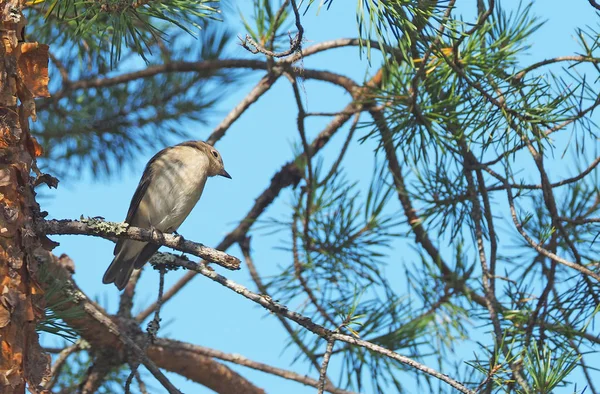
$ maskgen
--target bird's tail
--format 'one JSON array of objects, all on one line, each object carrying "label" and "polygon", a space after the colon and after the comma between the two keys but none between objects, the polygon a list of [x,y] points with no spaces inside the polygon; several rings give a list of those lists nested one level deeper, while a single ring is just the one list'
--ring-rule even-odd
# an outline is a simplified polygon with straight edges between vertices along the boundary
[{"label": "bird's tail", "polygon": [[119,290],[123,290],[127,284],[135,266],[136,261],[138,258],[146,243],[137,241],[126,240],[123,244],[118,245],[116,249],[118,252],[105,273],[102,280],[104,284],[114,283]]},{"label": "bird's tail", "polygon": [[133,271],[136,258],[136,256],[127,259],[123,258],[118,254],[113,260],[104,275],[102,280],[104,284],[114,283],[119,290],[123,290],[125,286],[126,286]]}]

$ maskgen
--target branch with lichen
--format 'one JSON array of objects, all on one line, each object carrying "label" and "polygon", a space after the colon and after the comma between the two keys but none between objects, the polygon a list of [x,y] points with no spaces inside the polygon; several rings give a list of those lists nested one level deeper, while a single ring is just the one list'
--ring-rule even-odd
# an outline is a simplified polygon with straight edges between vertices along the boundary
[{"label": "branch with lichen", "polygon": [[69,235],[83,235],[96,236],[111,240],[115,240],[115,238],[125,238],[133,240],[150,242],[159,245],[166,246],[179,251],[191,254],[230,270],[236,270],[240,269],[240,259],[223,252],[192,241],[185,240],[182,236],[163,233],[154,229],[146,229],[130,226],[126,223],[107,222],[103,220],[91,218],[87,219],[82,218],[82,221],[70,220],[43,220],[37,222],[37,228],[40,233],[48,235],[52,234]]}]

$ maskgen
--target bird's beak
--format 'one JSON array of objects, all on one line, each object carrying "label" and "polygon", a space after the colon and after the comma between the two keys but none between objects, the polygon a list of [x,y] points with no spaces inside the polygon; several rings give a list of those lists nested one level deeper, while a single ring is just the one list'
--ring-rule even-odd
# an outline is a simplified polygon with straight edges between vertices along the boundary
[{"label": "bird's beak", "polygon": [[232,178],[228,172],[224,169],[222,169],[222,170],[218,175],[231,179],[232,179]]}]

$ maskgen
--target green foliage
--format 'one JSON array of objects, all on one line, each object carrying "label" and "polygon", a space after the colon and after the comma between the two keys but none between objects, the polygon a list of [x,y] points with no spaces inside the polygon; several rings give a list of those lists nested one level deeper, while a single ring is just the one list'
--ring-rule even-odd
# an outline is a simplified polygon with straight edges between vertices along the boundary
[{"label": "green foliage", "polygon": [[[92,360],[87,352],[76,352],[74,355],[70,356],[69,360],[63,367],[54,388],[56,392],[60,392],[73,393],[77,391],[81,383],[81,380],[93,363],[93,358]],[[118,368],[112,369],[106,376],[102,384],[96,392],[100,394],[109,394],[123,391],[124,386],[130,371],[129,366],[125,365]]]},{"label": "green foliage", "polygon": [[[368,251],[375,245],[390,245],[398,256],[398,240],[413,241],[415,236],[405,221],[375,222],[371,232],[383,231],[385,238],[354,247],[346,243],[361,225],[355,222],[362,214],[354,209],[368,199],[339,186],[340,175],[324,186],[308,180],[296,193],[291,221],[277,224],[289,226],[300,264],[281,267],[283,271],[270,282],[269,290],[286,303],[297,303],[301,311],[320,323],[334,327],[355,314],[362,317],[354,335],[421,360],[437,360],[439,369],[450,368],[452,376],[464,375],[471,388],[493,385],[493,392],[516,392],[523,382],[535,392],[549,392],[566,383],[571,372],[583,366],[581,355],[591,343],[585,341],[587,329],[597,321],[599,285],[540,254],[514,227],[503,184],[510,181],[515,204],[516,219],[534,241],[559,256],[597,270],[600,227],[594,218],[599,209],[598,171],[551,189],[558,213],[551,214],[548,192],[542,192],[536,167],[528,153],[540,152],[542,166],[561,154],[575,159],[573,175],[581,174],[597,155],[590,146],[597,146],[597,125],[586,115],[599,105],[596,85],[588,75],[597,68],[599,34],[591,27],[577,31],[584,59],[593,59],[592,64],[571,63],[569,68],[530,66],[522,61],[542,23],[532,13],[531,5],[522,5],[508,12],[505,4],[496,4],[492,13],[468,24],[445,2],[358,0],[357,11],[358,29],[368,56],[372,39],[384,53],[385,84],[373,92],[385,115],[408,187],[406,192],[427,235],[443,255],[444,268],[418,245],[416,250],[421,259],[403,263],[408,286],[401,288],[387,277],[378,250]],[[339,345],[334,354],[343,353],[344,372],[339,383],[362,391],[369,382],[375,392],[404,391],[405,367],[362,349]],[[477,292],[490,300],[481,285],[485,278],[477,242],[483,242],[484,263],[495,270],[494,318],[480,298],[476,304],[470,296]],[[480,346],[468,368],[458,360],[454,366],[448,360],[464,354],[457,350],[476,329]],[[383,146],[381,125],[374,122],[361,140],[374,139]],[[323,349],[300,331],[296,335],[308,344],[311,356]],[[430,392],[441,392],[435,381],[417,376]],[[389,172],[384,171],[373,178],[390,186]],[[572,134],[569,140],[554,138],[557,131]],[[331,0],[318,3],[318,9],[331,6]],[[303,233],[304,222],[308,222],[309,236]],[[360,293],[358,306],[349,302]],[[482,2],[478,12],[483,13],[488,2]],[[496,328],[503,334],[498,343]],[[326,316],[340,316],[334,322]]]},{"label": "green foliage", "polygon": [[550,394],[555,387],[558,387],[577,365],[580,358],[571,351],[567,352],[561,352],[559,348],[559,354],[555,355],[548,347],[544,346],[539,350],[537,343],[533,343],[532,347],[526,354],[526,367],[532,382],[532,389],[541,394]]},{"label": "green foliage", "polygon": [[[131,159],[141,152],[156,151],[177,139],[190,138],[188,122],[203,123],[216,102],[227,92],[226,86],[237,79],[237,73],[216,70],[184,73],[157,73],[133,78],[127,83],[110,83],[105,86],[82,89],[70,89],[68,84],[58,94],[59,100],[52,98],[42,101],[38,107],[39,122],[34,125],[34,133],[47,151],[40,163],[55,175],[68,176],[90,169],[93,175],[97,177],[109,175],[133,163]],[[164,48],[160,58],[153,59],[150,64],[155,65],[164,62],[179,62],[185,54],[198,61],[218,59],[231,39],[231,34],[217,28],[208,28],[203,31],[200,42],[185,43],[184,37],[174,37],[183,43],[174,51]],[[84,80],[108,79],[112,74],[102,67],[96,68],[94,73],[86,72],[84,67],[79,71],[77,66],[81,62],[76,58],[70,58],[63,66],[86,74]],[[133,66],[128,61],[124,68]]]},{"label": "green foliage", "polygon": [[248,33],[254,40],[264,46],[268,49],[276,51],[289,45],[289,40],[282,39],[288,35],[277,32],[280,30],[288,31],[292,25],[291,21],[289,17],[291,13],[289,6],[282,8],[283,1],[276,1],[274,5],[271,0],[262,0],[254,2],[253,14],[250,20],[239,11],[242,22]]},{"label": "green foliage", "polygon": [[[596,353],[600,284],[546,256],[550,253],[598,272],[600,192],[598,169],[586,171],[597,153],[597,126],[590,115],[600,103],[598,92],[600,35],[597,28],[583,27],[576,32],[581,58],[566,67],[524,63],[542,22],[532,14],[532,5],[520,5],[511,11],[499,1],[488,15],[483,1],[476,2],[479,17],[467,22],[448,1],[398,0],[393,1],[357,0],[356,25],[362,45],[359,53],[383,52],[384,83],[372,91],[375,102],[370,111],[381,111],[399,161],[406,189],[396,188],[384,148],[375,151],[376,166],[368,186],[337,167],[327,171],[321,153],[308,163],[304,154],[295,162],[304,173],[303,181],[294,191],[288,214],[262,224],[273,234],[283,235],[283,247],[288,257],[266,284],[269,295],[332,330],[355,336],[421,361],[464,382],[470,388],[492,393],[527,391],[549,393],[567,384],[573,371],[598,372],[583,363],[590,353]],[[108,1],[82,4],[67,0],[33,4],[28,15],[34,40],[52,43],[54,58],[51,74],[54,97],[40,102],[34,133],[47,150],[41,164],[54,174],[66,176],[89,170],[96,176],[106,176],[132,162],[131,157],[188,136],[187,122],[200,123],[239,75],[226,71],[131,74],[131,70],[176,63],[222,59],[231,40],[229,33],[215,28],[213,3],[170,0],[165,3]],[[422,392],[451,392],[436,380],[398,362],[359,347],[336,343],[333,354],[341,366],[339,386],[378,393],[407,391],[412,373]],[[284,32],[293,25],[289,4],[282,1],[255,0],[252,15],[241,17],[249,36],[269,49],[278,50],[290,45]],[[301,344],[295,358],[313,362],[323,355],[325,342],[300,328],[287,345]],[[91,361],[78,354],[60,387],[72,387]],[[387,142],[380,124],[366,123],[361,141],[375,140],[380,148]],[[552,169],[565,166],[566,159],[574,160],[573,179],[558,185]],[[69,332],[51,312],[44,329],[67,337]],[[308,1],[302,8],[329,9],[333,1]],[[525,234],[548,253],[540,254],[520,232]],[[125,372],[117,370],[111,380],[122,384]],[[202,27],[197,43],[186,34]],[[464,362],[466,348],[474,352],[473,361]],[[341,65],[334,64],[329,71],[344,74]],[[542,184],[542,175],[548,175],[550,184]],[[125,81],[110,80],[126,74]],[[419,219],[406,219],[408,211]]]},{"label": "green foliage", "polygon": [[215,1],[209,0],[190,1],[180,0],[170,0],[158,2],[143,0],[111,0],[87,2],[79,2],[72,0],[33,1],[33,14],[37,19],[56,20],[53,24],[43,23],[46,35],[51,30],[58,29],[71,40],[80,40],[95,47],[85,49],[109,55],[110,65],[114,66],[126,50],[132,50],[146,60],[149,49],[157,42],[166,38],[165,28],[170,25],[176,26],[188,33],[193,34],[194,30],[201,28],[202,20],[213,17],[218,12]]},{"label": "green foliage", "polygon": [[41,266],[38,272],[38,277],[41,282],[51,283],[44,293],[46,308],[44,312],[44,318],[37,323],[36,328],[37,332],[43,332],[60,337],[68,341],[73,342],[79,338],[79,333],[64,322],[65,319],[79,318],[84,316],[84,311],[78,307],[65,307],[73,302],[73,298],[63,296],[63,290],[64,282],[57,280],[47,281],[49,273],[45,266]]}]

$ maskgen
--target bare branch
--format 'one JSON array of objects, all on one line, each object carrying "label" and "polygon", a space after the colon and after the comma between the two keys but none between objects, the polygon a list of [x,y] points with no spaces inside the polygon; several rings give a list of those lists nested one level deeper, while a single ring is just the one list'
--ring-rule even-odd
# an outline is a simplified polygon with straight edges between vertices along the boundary
[{"label": "bare branch", "polygon": [[[195,62],[175,61],[164,64],[148,66],[144,69],[111,77],[96,78],[73,81],[63,85],[62,89],[52,94],[52,100],[58,100],[73,90],[96,88],[104,88],[143,79],[150,78],[159,74],[181,72],[201,72],[214,71],[222,69],[236,69],[269,70],[268,62],[252,59],[217,59]],[[361,40],[356,38],[345,38],[322,42],[307,48],[295,55],[275,63],[274,67],[280,67],[294,73],[295,71],[291,64],[302,57],[306,57],[329,49],[361,45]],[[311,75],[318,75],[318,71],[302,69],[303,76],[309,79]],[[370,46],[377,48],[379,44],[375,41],[369,41]],[[47,105],[40,103],[38,111],[45,109]],[[386,51],[395,51],[390,47],[384,47]],[[363,44],[367,42],[363,40]]]},{"label": "bare branch", "polygon": [[84,341],[80,339],[74,344],[65,348],[57,354],[58,356],[51,368],[51,376],[49,380],[43,385],[44,389],[51,391],[54,386],[58,380],[58,376],[59,376],[68,358],[73,354],[81,350],[84,345]]},{"label": "bare branch", "polygon": [[325,386],[326,380],[326,376],[327,370],[332,353],[335,342],[336,341],[332,339],[328,339],[327,345],[325,353],[323,357],[322,365],[320,371],[320,375],[318,389],[318,394],[323,394]]},{"label": "bare branch", "polygon": [[[57,297],[61,302],[57,308],[67,310],[71,308],[79,308],[85,312],[85,316],[71,316],[65,315],[63,318],[67,324],[81,332],[83,338],[91,344],[100,344],[99,349],[110,349],[111,357],[101,357],[101,359],[110,360],[110,363],[101,363],[96,375],[103,380],[102,371],[109,371],[104,366],[113,365],[118,362],[119,357],[123,357],[123,353],[119,354],[119,350],[124,346],[138,357],[143,364],[170,394],[180,394],[180,392],[164,375],[158,368],[142,351],[135,341],[110,318],[105,311],[89,299],[68,277],[69,275],[64,267],[55,262],[55,258],[48,253],[47,261],[48,269],[53,272],[49,276],[47,286],[54,286],[60,288],[62,292],[56,292],[53,297]],[[109,342],[111,346],[101,346]]]},{"label": "bare branch", "polygon": [[595,8],[599,10],[600,10],[600,4],[598,3],[594,0],[588,0],[590,4],[591,5]]},{"label": "bare branch", "polygon": [[106,355],[106,351],[99,351],[84,375],[80,383],[78,392],[82,394],[95,394],[105,381],[107,376],[115,365],[111,358]]},{"label": "bare branch", "polygon": [[346,335],[337,333],[315,323],[309,318],[298,313],[292,311],[286,306],[278,303],[274,301],[269,297],[255,293],[243,286],[234,282],[210,269],[204,263],[197,264],[185,259],[180,258],[170,254],[158,253],[152,257],[152,263],[167,263],[180,266],[196,272],[212,280],[275,313],[295,322],[315,334],[326,339],[330,338],[365,348],[393,359],[427,374],[448,384],[460,392],[468,394],[476,394],[474,392],[452,378],[405,356],[399,354],[375,344]]},{"label": "bare branch", "polygon": [[[146,352],[150,344],[155,342],[160,326],[160,314],[162,303],[162,298],[164,290],[164,279],[167,269],[163,264],[162,266],[156,267],[159,271],[159,287],[158,292],[157,307],[154,314],[154,318],[147,324],[147,335],[141,349]],[[130,386],[133,380],[138,374],[139,360],[131,364],[131,371],[126,381],[125,388],[125,393],[130,394]]]},{"label": "bare branch", "polygon": [[60,220],[38,221],[37,225],[39,231],[45,234],[74,234],[96,236],[112,240],[115,238],[125,238],[140,241],[145,241],[165,246],[200,257],[230,270],[236,270],[240,269],[240,260],[235,257],[214,249],[195,242],[185,240],[182,236],[164,233],[154,230],[140,228],[129,226],[125,223],[106,222],[101,220],[93,219],[85,221],[65,220]]},{"label": "bare branch", "polygon": [[129,281],[126,286],[124,290],[121,294],[119,300],[119,308],[116,316],[127,318],[131,318],[132,316],[133,299],[135,294],[135,289],[143,270],[134,270]]},{"label": "bare branch", "polygon": [[350,127],[349,133],[335,162],[326,176],[319,182],[319,186],[325,185],[335,174],[341,163],[349,146],[355,132],[357,128],[360,117],[360,112],[357,112],[354,117],[353,123]]},{"label": "bare branch", "polygon": [[286,62],[293,63],[303,58],[322,52],[332,49],[350,46],[366,46],[370,48],[381,49],[387,53],[393,55],[397,61],[402,61],[403,59],[402,51],[397,48],[392,47],[386,44],[373,40],[369,40],[358,38],[341,38],[333,40],[321,42],[304,49],[290,57],[282,60],[282,62]]},{"label": "bare branch", "polygon": [[146,386],[139,373],[140,372],[136,372],[136,374],[135,378],[138,384],[139,389],[141,394],[148,394],[148,392]]},{"label": "bare branch", "polygon": [[[290,37],[290,48],[281,52],[274,52],[265,48],[265,47],[256,42],[250,35],[246,35],[245,39],[240,41],[241,46],[254,54],[262,53],[270,57],[274,57],[279,58],[288,56],[297,51],[301,50],[301,46],[303,38],[304,30],[303,26],[301,25],[300,16],[295,0],[291,0],[291,3],[295,17],[295,22],[298,32],[294,38]],[[277,20],[280,15],[278,14]],[[249,43],[253,48],[248,45]]]},{"label": "bare branch", "polygon": [[[198,354],[230,362],[267,373],[281,377],[285,379],[295,381],[308,386],[317,387],[319,382],[306,376],[298,374],[294,372],[274,367],[273,366],[248,359],[238,354],[229,354],[217,350],[181,342],[169,339],[162,339],[157,339],[156,345],[176,349],[182,351],[182,355],[186,352]],[[336,388],[330,384],[325,385],[325,391],[335,394],[355,394],[355,393]]]},{"label": "bare branch", "polygon": [[223,364],[217,362],[211,357],[195,352],[171,346],[163,346],[166,344],[171,344],[175,342],[167,339],[157,339],[156,343],[150,346],[148,350],[148,355],[162,368],[179,374],[193,381],[198,382],[214,391],[218,393],[231,394],[236,394],[240,393],[249,394],[265,394],[264,390],[256,386],[233,370]]},{"label": "bare branch", "polygon": [[264,76],[259,82],[250,92],[221,122],[213,131],[206,141],[209,144],[213,145],[222,138],[229,127],[254,103],[266,92],[271,88],[280,75],[280,70],[274,70],[274,71]]},{"label": "bare branch", "polygon": [[[244,258],[252,279],[256,285],[260,293],[266,296],[270,296],[266,287],[263,283],[257,271],[250,254],[250,237],[245,237],[243,241],[239,242],[239,246],[242,251]],[[287,320],[281,316],[277,315],[276,316],[290,336],[292,340],[306,356],[311,362],[317,371],[320,368],[316,357],[307,347],[298,336],[295,331]],[[332,383],[328,382],[329,386]]]},{"label": "bare branch", "polygon": [[[110,358],[117,366],[126,362],[133,351],[138,358],[140,354],[136,349],[142,350],[131,338],[142,341],[146,338],[137,324],[131,320],[125,321],[112,317],[83,293],[71,279],[71,273],[61,264],[61,260],[48,253],[40,257],[48,267],[50,274],[43,285],[47,288],[59,288],[60,291],[53,293],[53,298],[48,301],[58,305],[58,310],[71,310],[78,308],[82,310],[82,314],[66,314],[64,319],[67,324],[81,332],[82,338],[88,342],[97,350],[108,349],[110,353]],[[141,359],[144,365],[156,376],[156,366],[184,376],[217,392],[232,393],[264,394],[262,390],[226,366],[208,357],[204,357],[199,355],[192,360],[178,359],[176,354],[166,351],[155,345],[151,344],[148,350],[148,356],[141,354]],[[149,364],[149,359],[157,365]]]},{"label": "bare branch", "polygon": [[585,275],[590,276],[600,283],[600,275],[592,271],[583,265],[580,265],[562,258],[547,250],[537,243],[527,234],[518,218],[515,206],[514,197],[511,188],[507,186],[506,190],[512,218],[516,228],[523,238],[537,251],[541,254],[561,264],[574,269]]},{"label": "bare branch", "polygon": [[543,60],[532,64],[528,66],[516,74],[514,78],[518,80],[522,79],[526,74],[538,68],[551,64],[562,62],[573,62],[582,63],[586,62],[595,64],[600,63],[600,58],[595,58],[584,56],[562,56]]}]

